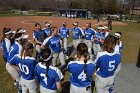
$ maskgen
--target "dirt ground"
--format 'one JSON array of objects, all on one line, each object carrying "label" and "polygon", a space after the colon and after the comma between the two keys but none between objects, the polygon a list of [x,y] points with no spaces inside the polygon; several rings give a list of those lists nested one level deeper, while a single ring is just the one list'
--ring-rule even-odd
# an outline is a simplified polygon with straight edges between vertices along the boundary
[{"label": "dirt ground", "polygon": [[[85,26],[85,25],[87,22],[91,22],[92,23],[92,27],[95,29],[98,25],[99,24],[105,24],[108,22],[99,22],[99,23],[95,20],[77,19],[63,18],[57,17],[53,17],[37,16],[15,16],[11,17],[0,17],[0,40],[2,37],[2,33],[3,27],[9,27],[13,30],[16,30],[18,28],[23,28],[27,30],[29,35],[30,40],[32,37],[33,32],[34,28],[34,24],[37,22],[39,22],[42,26],[43,29],[45,22],[49,22],[53,25],[51,26],[57,26],[58,28],[61,27],[62,23],[62,22],[66,22],[67,23],[67,27],[71,29],[73,27],[72,24],[73,23],[77,21],[78,23],[79,21],[79,25],[83,30]],[[123,25],[127,25],[126,23],[118,22],[113,22],[113,27],[114,25],[118,26]],[[1,54],[1,49],[0,52]]]}]

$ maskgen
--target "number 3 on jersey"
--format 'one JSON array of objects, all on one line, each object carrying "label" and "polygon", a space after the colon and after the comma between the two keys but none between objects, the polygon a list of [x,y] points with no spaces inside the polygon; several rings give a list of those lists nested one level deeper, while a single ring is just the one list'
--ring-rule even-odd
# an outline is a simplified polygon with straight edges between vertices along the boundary
[{"label": "number 3 on jersey", "polygon": [[83,70],[82,72],[78,77],[78,79],[83,80],[81,81],[86,81],[86,75]]},{"label": "number 3 on jersey", "polygon": [[47,78],[45,74],[41,73],[40,76],[43,77],[43,80],[46,85],[47,85]]},{"label": "number 3 on jersey", "polygon": [[115,68],[115,60],[113,61],[109,61],[109,67],[108,71],[113,71]]}]

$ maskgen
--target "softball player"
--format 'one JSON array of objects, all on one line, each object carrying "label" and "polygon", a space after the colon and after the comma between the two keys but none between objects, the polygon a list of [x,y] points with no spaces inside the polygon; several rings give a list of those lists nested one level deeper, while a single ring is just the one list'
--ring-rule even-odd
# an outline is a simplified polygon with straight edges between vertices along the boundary
[{"label": "softball player", "polygon": [[11,59],[9,63],[12,65],[17,66],[17,64],[20,69],[21,73],[20,83],[22,88],[22,93],[37,93],[37,84],[34,74],[34,70],[37,63],[37,61],[32,57],[33,51],[33,44],[28,42],[24,45],[24,46],[22,55],[16,54],[18,55],[16,55]]},{"label": "softball player", "polygon": [[95,30],[91,28],[91,23],[87,23],[86,25],[86,29],[84,30],[85,38],[85,43],[86,43],[88,47],[88,51],[90,54],[90,59],[92,59],[93,58],[91,49],[92,47],[92,42],[93,38],[96,33],[96,31]]},{"label": "softball player", "polygon": [[57,91],[61,89],[61,81],[63,78],[63,76],[60,70],[56,67],[51,66],[52,58],[51,50],[47,47],[44,47],[46,48],[42,49],[41,56],[42,62],[38,63],[36,67],[34,73],[35,71],[35,75],[39,82],[40,86],[40,93],[57,93],[59,92]]},{"label": "softball player", "polygon": [[12,32],[13,31],[9,28],[5,28],[4,26],[3,31],[3,37],[1,41],[1,45],[3,54],[3,58],[5,62],[7,62],[7,58],[11,45],[10,39],[10,35]]},{"label": "softball player", "polygon": [[36,30],[34,30],[33,36],[34,40],[36,43],[36,58],[35,56],[36,60],[39,60],[40,58],[40,50],[41,48],[40,47],[45,39],[47,35],[46,34],[43,29],[42,31],[41,29],[41,25],[38,23],[36,23],[35,26]]},{"label": "softball player", "polygon": [[101,32],[103,28],[102,27],[98,27],[98,32],[95,34],[94,39],[94,43],[93,48],[95,57],[96,59],[97,53],[101,51],[101,46],[100,45],[102,41],[101,42],[102,38],[101,39],[102,35],[102,32]]},{"label": "softball player", "polygon": [[16,80],[16,84],[18,88],[19,92],[20,93],[21,93],[21,88],[19,84],[20,77],[21,75],[20,74],[20,70],[15,68],[16,67],[11,66],[9,62],[10,62],[10,60],[15,56],[13,55],[19,54],[20,56],[22,51],[22,47],[21,43],[22,45],[21,39],[27,37],[26,35],[22,35],[21,33],[17,33],[15,36],[15,42],[10,48],[10,49],[7,59],[8,62],[6,64],[6,68],[7,70],[14,80]]},{"label": "softball player", "polygon": [[121,37],[121,32],[116,32],[114,36],[115,36],[116,40],[115,52],[120,52],[118,53],[122,54],[123,46],[123,44],[121,40],[120,41]]},{"label": "softball player", "polygon": [[65,64],[64,54],[62,50],[62,45],[61,47],[60,39],[57,37],[56,36],[58,32],[58,31],[57,27],[52,27],[51,30],[52,34],[51,32],[51,36],[44,40],[43,44],[41,46],[42,50],[45,46],[49,46],[51,49],[53,53],[53,57],[52,62],[53,62],[53,66],[56,66],[56,63],[58,56],[61,63],[61,67],[63,67]]},{"label": "softball player", "polygon": [[62,40],[64,44],[65,53],[67,53],[67,47],[68,43],[67,39],[69,35],[69,30],[66,26],[66,22],[65,22],[61,25],[64,26],[60,28],[59,31],[60,35],[63,40]]},{"label": "softball player", "polygon": [[45,31],[45,32],[48,38],[49,35],[50,37],[51,31],[51,24],[48,22],[45,23],[45,28],[42,29]]},{"label": "softball player", "polygon": [[88,52],[88,48],[86,44],[84,43],[79,43],[77,47],[77,55],[79,59],[80,60],[75,61],[71,61],[68,65],[68,70],[71,74],[70,79],[71,85],[70,89],[70,93],[91,93],[91,91],[92,85],[91,87],[92,79],[92,74],[94,73],[95,67],[95,66],[91,60],[87,61]]},{"label": "softball player", "polygon": [[72,30],[72,36],[74,48],[76,49],[77,46],[81,41],[82,36],[84,36],[84,34],[83,30],[79,27],[78,26],[78,22],[74,22],[76,23],[73,23],[74,28],[72,28],[71,32]]},{"label": "softball player", "polygon": [[112,93],[115,77],[117,72],[119,71],[120,67],[121,57],[119,53],[114,52],[115,40],[114,36],[109,35],[107,38],[106,36],[106,38],[103,45],[103,52],[99,52],[95,60],[97,71],[97,73],[95,81],[96,89],[97,93]]}]

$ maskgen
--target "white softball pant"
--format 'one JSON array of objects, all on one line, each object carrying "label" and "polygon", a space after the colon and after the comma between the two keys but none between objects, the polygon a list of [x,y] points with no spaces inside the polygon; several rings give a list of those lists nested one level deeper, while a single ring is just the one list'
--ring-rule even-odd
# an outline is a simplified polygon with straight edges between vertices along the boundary
[{"label": "white softball pant", "polygon": [[29,93],[37,93],[37,83],[36,79],[30,80],[25,80],[25,79],[21,77],[20,82],[20,84],[22,88],[22,93],[28,93],[29,90]]},{"label": "white softball pant", "polygon": [[51,90],[44,87],[40,85],[40,93],[58,93],[58,91],[56,90]]},{"label": "white softball pant", "polygon": [[114,85],[114,81],[115,77],[113,76],[112,76],[105,78],[102,77],[97,74],[95,80],[96,93],[112,93],[112,92]]},{"label": "white softball pant", "polygon": [[78,87],[72,84],[71,83],[70,89],[70,93],[91,93],[91,88],[87,90],[86,87]]},{"label": "white softball pant", "polygon": [[53,55],[52,64],[54,66],[56,66],[57,58],[59,58],[61,65],[62,66],[66,65],[65,64],[64,52],[63,54],[62,50],[60,53],[54,53],[53,51]]},{"label": "white softball pant", "polygon": [[20,81],[21,73],[20,71],[11,66],[10,67],[10,63],[6,63],[6,69],[11,76],[18,82]]},{"label": "white softball pant", "polygon": [[75,39],[77,40],[73,40],[73,44],[75,49],[77,48],[77,46],[81,41],[81,39]]},{"label": "white softball pant", "polygon": [[95,44],[93,45],[94,55],[97,56],[98,52],[102,51],[101,50],[100,44]]},{"label": "white softball pant", "polygon": [[63,38],[64,46],[65,51],[67,51],[67,47],[68,43],[67,38]]},{"label": "white softball pant", "polygon": [[85,42],[88,48],[88,51],[90,55],[90,59],[94,58],[93,57],[91,49],[92,48],[92,44],[91,40],[85,40]]}]

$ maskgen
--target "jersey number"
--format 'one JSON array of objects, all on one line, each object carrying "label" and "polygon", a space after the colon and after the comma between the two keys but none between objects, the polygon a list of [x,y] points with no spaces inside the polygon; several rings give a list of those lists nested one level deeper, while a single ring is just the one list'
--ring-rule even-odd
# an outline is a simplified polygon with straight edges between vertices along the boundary
[{"label": "jersey number", "polygon": [[14,48],[12,47],[11,46],[9,53],[9,57]]},{"label": "jersey number", "polygon": [[115,60],[113,61],[109,61],[109,67],[108,71],[113,71],[115,68]]},{"label": "jersey number", "polygon": [[45,74],[41,73],[40,76],[43,77],[43,80],[46,85],[47,85],[47,78]]},{"label": "jersey number", "polygon": [[81,81],[86,81],[86,73],[85,75],[84,70],[78,77],[78,79],[83,80]]},{"label": "jersey number", "polygon": [[26,75],[29,74],[29,69],[26,65],[22,64],[23,65],[19,64],[19,66],[22,72],[24,72]]}]

